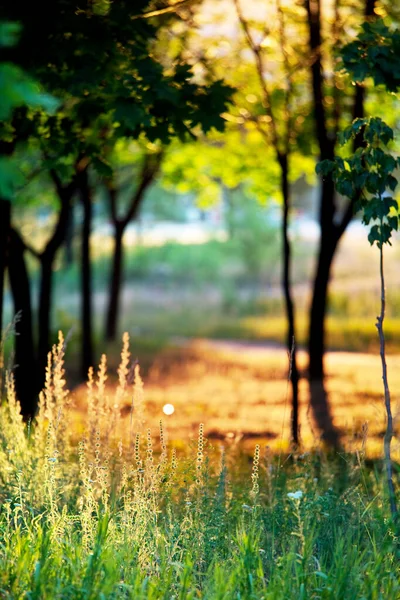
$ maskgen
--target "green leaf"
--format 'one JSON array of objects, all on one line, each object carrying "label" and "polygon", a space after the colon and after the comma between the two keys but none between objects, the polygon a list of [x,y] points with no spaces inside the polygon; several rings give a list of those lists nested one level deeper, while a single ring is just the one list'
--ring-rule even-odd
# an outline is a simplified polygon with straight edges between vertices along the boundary
[{"label": "green leaf", "polygon": [[323,177],[325,177],[331,174],[335,169],[335,162],[330,160],[325,160],[318,162],[315,169],[317,174]]},{"label": "green leaf", "polygon": [[13,22],[0,22],[0,47],[12,47],[16,45],[20,36],[21,28],[20,24]]},{"label": "green leaf", "polygon": [[54,113],[60,102],[50,95],[42,92],[37,84],[18,67],[9,63],[4,63],[0,65],[0,88],[2,91],[0,102],[0,120],[5,121],[9,119],[14,109],[23,106],[28,106],[34,108],[41,108],[50,113]]},{"label": "green leaf", "polygon": [[0,157],[0,197],[8,200],[12,200],[15,194],[15,191],[18,186],[22,186],[24,182],[24,178],[18,166],[18,163],[10,157]]},{"label": "green leaf", "polygon": [[369,241],[372,246],[374,242],[379,242],[380,238],[379,227],[376,225],[374,225],[371,229],[368,235],[368,241]]},{"label": "green leaf", "polygon": [[355,194],[355,190],[352,183],[351,178],[351,174],[347,175],[346,172],[337,180],[336,188],[341,195],[346,196],[349,198],[353,198]]},{"label": "green leaf", "polygon": [[108,178],[112,177],[113,173],[113,170],[111,166],[107,161],[102,158],[98,156],[92,158],[92,164],[97,173],[101,176]]},{"label": "green leaf", "polygon": [[392,175],[390,173],[386,179],[386,186],[392,191],[394,191],[397,186],[398,182],[396,178]]},{"label": "green leaf", "polygon": [[389,227],[393,230],[398,231],[399,219],[399,217],[397,216],[389,216],[388,219],[388,223]]}]

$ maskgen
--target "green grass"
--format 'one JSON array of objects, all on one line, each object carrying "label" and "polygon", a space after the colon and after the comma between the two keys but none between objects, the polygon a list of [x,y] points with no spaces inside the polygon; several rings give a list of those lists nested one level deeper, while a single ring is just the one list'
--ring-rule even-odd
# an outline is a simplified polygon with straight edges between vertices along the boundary
[{"label": "green grass", "polygon": [[[8,402],[0,409],[0,597],[14,599],[215,599],[346,599],[397,600],[400,596],[398,533],[390,520],[380,463],[365,463],[362,447],[356,455],[329,456],[320,449],[310,453],[273,457],[267,449],[256,447],[253,460],[237,447],[214,448],[204,439],[201,426],[197,439],[187,441],[185,450],[177,453],[166,444],[165,431],[146,431],[139,377],[132,386],[128,381],[129,357],[126,338],[116,391],[107,391],[104,370],[88,388],[88,412],[83,425],[73,425],[69,394],[64,377],[62,340],[53,353],[53,365],[36,421],[27,428],[21,420],[10,379],[8,387]],[[123,435],[118,405],[133,394],[135,410],[129,436]]]},{"label": "green grass", "polygon": [[[285,311],[280,288],[280,264],[274,237],[269,248],[255,247],[259,254],[255,257],[236,240],[225,242],[211,241],[205,244],[183,246],[176,243],[168,243],[159,247],[126,248],[124,289],[129,291],[130,299],[121,309],[120,331],[128,330],[140,340],[154,338],[165,342],[173,336],[203,337],[284,343],[286,335]],[[327,349],[370,352],[379,350],[375,322],[379,302],[378,290],[372,279],[367,289],[343,289],[344,279],[338,287],[334,281],[330,291],[327,324]],[[309,297],[304,283],[311,278],[313,251],[311,244],[296,242],[293,269],[295,286],[294,291],[297,320],[297,344],[305,346],[307,341]],[[78,290],[79,275],[76,265],[67,270],[58,271],[56,279],[56,304],[58,309],[54,322],[66,331],[77,322],[78,308],[68,307],[68,297]],[[385,323],[388,351],[395,352],[399,350],[400,316],[400,294],[394,286],[387,289],[387,318]],[[94,294],[106,291],[110,255],[98,255],[94,263]],[[96,310],[96,338],[101,342],[105,316]]]},{"label": "green grass", "polygon": [[[211,241],[204,244],[182,245],[171,242],[159,247],[126,247],[124,289],[128,297],[120,310],[120,331],[129,330],[140,345],[166,345],[172,337],[202,337],[284,343],[286,335],[286,320],[280,285],[280,264],[275,236],[263,247],[255,240],[250,249],[240,237],[227,242]],[[369,352],[379,351],[375,320],[379,303],[378,289],[373,278],[359,289],[350,277],[347,290],[343,273],[337,284],[334,278],[330,291],[327,324],[327,349]],[[79,341],[79,265],[75,264],[68,268],[62,267],[61,258],[55,276],[53,323],[54,329],[73,330],[73,340]],[[308,331],[309,290],[303,284],[310,279],[312,272],[313,249],[310,244],[296,242],[293,268],[294,280],[298,285],[294,287],[297,321],[297,344],[306,346]],[[110,247],[105,242],[103,250],[94,256],[93,265],[95,342],[100,351],[104,350],[104,326],[110,262]],[[387,292],[387,317],[385,324],[388,352],[398,352],[400,327],[400,295],[395,285],[389,285]],[[36,264],[32,259],[31,266],[34,288],[38,287]],[[354,253],[352,268],[356,274],[362,255]],[[10,301],[6,308],[6,322],[12,318]],[[393,275],[396,257],[392,256],[389,266]],[[350,268],[342,257],[338,268]],[[106,350],[113,356],[113,348]]]}]

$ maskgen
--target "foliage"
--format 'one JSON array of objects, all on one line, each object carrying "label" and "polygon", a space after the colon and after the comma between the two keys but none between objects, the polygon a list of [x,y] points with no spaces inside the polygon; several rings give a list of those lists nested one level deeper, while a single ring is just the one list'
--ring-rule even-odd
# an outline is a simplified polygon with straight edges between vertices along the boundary
[{"label": "foliage", "polygon": [[391,92],[396,92],[400,86],[400,63],[398,58],[400,53],[400,29],[391,29],[381,18],[371,22],[367,22],[362,25],[361,30],[356,39],[343,47],[341,51],[341,60],[343,68],[351,75],[353,80],[357,82],[362,82],[369,77],[373,78],[375,85],[383,84]]},{"label": "foliage", "polygon": [[[48,94],[44,93],[34,79],[28,76],[26,72],[14,63],[3,61],[0,65],[0,87],[2,91],[0,103],[0,125],[1,137],[3,141],[9,142],[12,137],[12,132],[5,122],[9,120],[16,109],[27,106],[36,109],[42,109],[51,115],[60,104],[57,100]],[[0,156],[0,196],[5,199],[11,199],[15,190],[15,186],[24,182],[16,160],[9,156]],[[0,49],[10,48],[17,44],[20,34],[20,27],[17,23],[0,21]]]},{"label": "foliage", "polygon": [[[251,472],[248,457],[235,450],[216,452],[205,439],[202,424],[193,448],[178,453],[167,445],[165,427],[162,423],[156,438],[144,430],[143,391],[138,371],[132,388],[127,376],[130,364],[128,339],[125,335],[117,390],[106,387],[106,362],[103,356],[96,381],[90,373],[83,434],[71,430],[71,394],[67,391],[63,366],[64,340],[60,337],[58,346],[54,348],[38,416],[28,428],[22,423],[11,377],[8,378],[8,404],[1,407],[0,475],[2,479],[0,523],[0,588],[4,597],[63,598],[201,598],[207,599],[240,597],[247,600],[321,597],[327,600],[383,597],[394,600],[400,595],[396,538],[391,528],[388,533],[380,477],[364,461],[363,451],[333,461],[316,452],[293,456],[285,465],[256,445]],[[133,393],[135,410],[125,437],[119,437],[124,423],[119,411],[124,402],[130,402]]]},{"label": "foliage", "polygon": [[[37,108],[41,107],[50,112],[54,112],[58,105],[58,101],[49,95],[42,92],[36,82],[35,82],[17,66],[9,63],[2,63],[0,66],[0,82],[2,93],[0,108],[0,121],[6,121],[11,115],[14,109],[25,105]],[[20,33],[20,27],[15,23],[10,23],[2,22],[0,25],[0,48],[9,47],[17,44]]]},{"label": "foliage", "polygon": [[378,117],[357,120],[341,134],[341,141],[343,145],[350,140],[362,136],[362,144],[351,157],[345,160],[336,157],[333,161],[324,161],[318,166],[322,175],[331,174],[338,191],[355,201],[355,207],[363,210],[363,222],[367,225],[372,221],[376,223],[371,227],[368,239],[371,245],[376,242],[379,249],[380,259],[379,269],[381,294],[380,313],[377,317],[376,326],[379,334],[385,406],[387,415],[387,421],[384,444],[385,465],[391,512],[393,519],[397,519],[397,506],[394,486],[391,453],[391,442],[394,435],[390,391],[388,382],[385,349],[385,338],[383,328],[386,303],[383,255],[383,244],[389,243],[393,230],[398,230],[398,203],[391,196],[387,196],[387,190],[394,191],[398,182],[392,173],[400,164],[400,160],[383,150],[393,138],[393,130]]},{"label": "foliage", "polygon": [[397,180],[393,173],[400,164],[400,160],[385,150],[387,145],[393,138],[393,130],[377,116],[369,119],[357,119],[346,129],[341,133],[339,139],[342,144],[346,144],[357,136],[362,135],[363,145],[352,155],[346,158],[336,157],[334,161],[322,161],[317,167],[317,172],[324,176],[332,176],[334,182],[339,193],[352,199],[356,199],[355,208],[362,211],[362,220],[367,225],[373,222],[368,238],[371,244],[376,242],[379,249],[384,243],[389,243],[393,231],[398,229],[398,202],[388,194],[388,190],[393,193],[397,185]]},{"label": "foliage", "polygon": [[[154,58],[150,48],[157,36],[157,27],[148,20],[131,20],[131,16],[139,14],[147,8],[149,0],[142,0],[130,8],[126,2],[108,4],[108,10],[95,11],[85,2],[80,5],[42,0],[33,12],[24,10],[19,2],[8,2],[3,9],[8,15],[19,15],[23,25],[21,43],[14,53],[15,61],[41,80],[48,89],[62,99],[62,107],[53,118],[47,118],[41,113],[21,114],[13,126],[19,137],[32,135],[40,142],[39,147],[48,156],[47,167],[56,166],[63,178],[69,178],[74,160],[80,156],[89,157],[96,171],[103,176],[111,175],[108,155],[116,140],[122,137],[138,138],[143,133],[150,141],[161,140],[166,143],[174,136],[185,137],[189,129],[199,126],[205,131],[224,126],[219,114],[226,109],[231,90],[218,81],[202,86],[194,82],[190,67],[181,61],[169,64],[167,68]],[[44,20],[41,14],[48,14]]]}]

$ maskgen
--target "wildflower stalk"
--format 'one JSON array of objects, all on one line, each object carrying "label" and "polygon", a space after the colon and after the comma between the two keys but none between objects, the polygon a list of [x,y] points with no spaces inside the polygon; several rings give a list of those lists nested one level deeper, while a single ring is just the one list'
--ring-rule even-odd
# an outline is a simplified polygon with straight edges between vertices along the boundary
[{"label": "wildflower stalk", "polygon": [[259,477],[259,468],[260,448],[259,444],[256,444],[254,452],[252,471],[251,479],[252,481],[252,487],[250,495],[255,504],[259,491],[259,485],[258,481]]}]

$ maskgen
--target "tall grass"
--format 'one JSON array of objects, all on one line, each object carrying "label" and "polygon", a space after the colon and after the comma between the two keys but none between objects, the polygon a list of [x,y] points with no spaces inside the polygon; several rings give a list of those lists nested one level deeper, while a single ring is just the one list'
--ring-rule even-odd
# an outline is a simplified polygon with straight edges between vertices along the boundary
[{"label": "tall grass", "polygon": [[[11,375],[7,375],[7,400],[0,409],[0,492],[2,505],[0,515],[0,598],[118,599],[186,599],[197,598],[222,599],[345,598],[400,599],[399,555],[398,540],[386,506],[379,464],[366,466],[362,446],[357,454],[332,458],[318,452],[294,455],[276,460],[267,448],[256,446],[252,461],[237,448],[213,448],[206,442],[201,425],[197,441],[188,441],[186,453],[178,453],[168,446],[165,424],[156,432],[147,431],[142,381],[137,367],[130,364],[128,338],[125,334],[116,390],[108,388],[106,359],[103,355],[97,374],[89,372],[84,430],[73,425],[73,396],[67,389],[64,371],[64,341],[61,335],[49,358],[45,386],[35,421],[26,425],[22,421]],[[127,428],[122,428],[121,406],[131,405]]]}]

